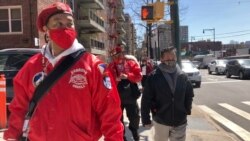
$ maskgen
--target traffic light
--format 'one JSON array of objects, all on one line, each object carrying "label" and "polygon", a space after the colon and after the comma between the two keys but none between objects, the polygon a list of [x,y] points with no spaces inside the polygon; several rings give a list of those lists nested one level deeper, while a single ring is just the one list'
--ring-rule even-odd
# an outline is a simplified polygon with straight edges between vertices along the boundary
[{"label": "traffic light", "polygon": [[151,6],[142,6],[141,9],[141,19],[144,20],[154,20],[154,9],[153,5]]},{"label": "traffic light", "polygon": [[166,3],[158,1],[154,3],[154,20],[159,20],[164,18],[164,14],[165,4]]}]

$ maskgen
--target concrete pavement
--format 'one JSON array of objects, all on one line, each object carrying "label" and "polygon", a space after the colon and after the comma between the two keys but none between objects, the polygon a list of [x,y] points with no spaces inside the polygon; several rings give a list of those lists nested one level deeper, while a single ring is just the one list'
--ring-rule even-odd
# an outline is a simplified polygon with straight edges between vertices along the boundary
[{"label": "concrete pavement", "polygon": [[[211,119],[210,120],[209,116],[194,105],[193,104],[192,115],[188,117],[187,139],[187,141],[242,141],[237,138],[237,137],[232,134],[225,131],[220,127]],[[139,130],[140,137],[140,141],[154,141],[153,138],[153,134],[154,130],[153,128],[149,129],[144,128],[141,124]],[[126,134],[128,141],[133,141],[132,136],[130,132],[127,127],[128,127],[128,119],[126,118],[126,114],[125,114]],[[3,141],[2,136],[2,130],[0,130],[0,141]],[[103,141],[103,139],[100,139],[100,141]]]},{"label": "concrete pavement", "polygon": [[[242,141],[232,134],[225,131],[214,122],[209,116],[194,105],[193,104],[192,115],[188,117],[187,137],[186,141]],[[140,141],[154,141],[153,138],[154,129],[153,128],[149,129],[144,128],[141,124],[139,129],[140,137]],[[126,134],[128,141],[133,141],[132,136],[128,128],[128,121],[129,120],[125,119],[126,129]]]}]

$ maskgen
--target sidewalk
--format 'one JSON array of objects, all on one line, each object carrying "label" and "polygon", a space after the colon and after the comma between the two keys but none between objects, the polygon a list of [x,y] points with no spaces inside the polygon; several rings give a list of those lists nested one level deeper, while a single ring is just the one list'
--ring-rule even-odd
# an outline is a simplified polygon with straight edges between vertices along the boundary
[{"label": "sidewalk", "polygon": [[194,105],[193,104],[192,115],[188,117],[188,122],[187,137],[187,141],[240,141],[234,134],[230,133],[227,132],[223,129],[217,124],[204,112],[200,109]]},{"label": "sidewalk", "polygon": [[[236,136],[225,131],[220,127],[202,111],[197,107],[194,105],[193,104],[192,115],[188,117],[187,137],[186,140],[187,141],[241,141],[235,137]],[[153,134],[154,130],[153,128],[149,129],[145,129],[141,124],[139,129],[140,137],[140,141],[154,141],[153,138]],[[133,141],[132,136],[128,128],[128,121],[129,120],[125,119],[126,129],[126,136],[128,140],[129,141]]]},{"label": "sidewalk", "polygon": [[[197,107],[194,104],[192,111],[192,115],[188,117],[187,139],[186,141],[241,141],[232,134],[226,132],[220,127],[212,120],[202,111]],[[153,138],[153,128],[149,129],[144,128],[141,124],[140,127],[139,131],[140,135],[140,141],[154,141]],[[128,120],[129,119],[125,118],[126,130],[126,134],[128,141],[133,141],[132,136],[130,132],[127,127],[128,127]],[[3,141],[2,136],[2,132],[0,129],[0,141]],[[103,139],[99,140],[103,141]]]}]

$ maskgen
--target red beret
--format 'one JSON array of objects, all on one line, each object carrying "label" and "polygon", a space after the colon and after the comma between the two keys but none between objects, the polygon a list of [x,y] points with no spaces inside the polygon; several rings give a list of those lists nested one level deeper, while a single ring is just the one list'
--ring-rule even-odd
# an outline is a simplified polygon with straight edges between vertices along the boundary
[{"label": "red beret", "polygon": [[123,52],[123,48],[121,46],[117,46],[111,50],[110,55],[113,56]]},{"label": "red beret", "polygon": [[54,3],[50,5],[41,11],[42,12],[38,15],[37,22],[37,26],[40,31],[45,32],[43,29],[43,25],[44,27],[47,23],[50,17],[56,14],[61,13],[65,13],[69,14],[73,16],[72,10],[71,10],[70,6],[64,3],[60,2],[55,2],[57,3]]}]

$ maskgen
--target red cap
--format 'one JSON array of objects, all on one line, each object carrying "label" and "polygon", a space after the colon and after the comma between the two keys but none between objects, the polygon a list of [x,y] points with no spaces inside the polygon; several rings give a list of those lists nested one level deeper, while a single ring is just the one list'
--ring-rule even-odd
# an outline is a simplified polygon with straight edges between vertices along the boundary
[{"label": "red cap", "polygon": [[50,5],[41,11],[42,12],[38,15],[37,22],[37,26],[40,31],[45,32],[43,29],[43,25],[44,27],[47,23],[50,17],[56,14],[61,13],[65,13],[69,14],[73,16],[72,10],[71,10],[70,6],[64,3],[60,2],[55,2],[57,3],[54,3]]},{"label": "red cap", "polygon": [[110,55],[113,56],[123,52],[123,48],[121,46],[117,46],[111,50]]}]

